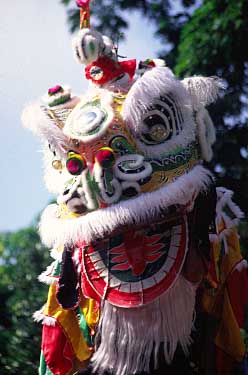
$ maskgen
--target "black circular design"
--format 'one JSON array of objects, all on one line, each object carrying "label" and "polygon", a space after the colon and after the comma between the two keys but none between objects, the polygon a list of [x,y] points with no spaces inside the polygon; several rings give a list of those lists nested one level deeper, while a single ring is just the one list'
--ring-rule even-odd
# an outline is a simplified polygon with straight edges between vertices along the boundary
[{"label": "black circular design", "polygon": [[181,111],[176,101],[170,94],[159,97],[161,98],[155,100],[153,105],[149,109],[145,115],[143,119],[143,123],[146,128],[141,137],[142,142],[149,146],[161,144],[169,140],[173,137],[177,135],[181,132],[182,128],[183,119]]}]

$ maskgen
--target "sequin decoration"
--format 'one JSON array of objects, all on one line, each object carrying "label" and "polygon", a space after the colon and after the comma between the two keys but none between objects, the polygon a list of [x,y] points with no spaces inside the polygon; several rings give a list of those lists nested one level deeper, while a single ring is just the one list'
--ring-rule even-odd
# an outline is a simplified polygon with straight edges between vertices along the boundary
[{"label": "sequin decoration", "polygon": [[153,125],[150,131],[150,136],[153,140],[157,142],[162,142],[160,141],[166,140],[166,139],[169,135],[169,133],[167,129],[161,124]]},{"label": "sequin decoration", "polygon": [[56,170],[62,170],[63,166],[61,160],[55,159],[52,161],[52,167]]}]

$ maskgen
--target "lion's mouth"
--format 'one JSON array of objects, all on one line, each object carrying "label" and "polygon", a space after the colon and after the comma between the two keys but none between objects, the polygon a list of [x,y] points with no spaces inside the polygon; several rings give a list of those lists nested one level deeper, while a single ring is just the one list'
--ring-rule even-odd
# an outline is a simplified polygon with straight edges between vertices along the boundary
[{"label": "lion's mouth", "polygon": [[63,207],[55,204],[48,207],[43,213],[40,226],[40,232],[44,242],[49,246],[54,246],[64,243],[75,244],[79,241],[85,241],[85,243],[91,243],[97,240],[107,238],[133,228],[137,229],[142,228],[147,225],[152,225],[158,223],[162,220],[172,223],[176,220],[178,216],[183,216],[192,210],[195,197],[211,183],[212,179],[211,174],[201,166],[196,166],[192,171],[185,175],[180,177],[174,182],[169,184],[162,188],[150,193],[144,193],[134,198],[118,203],[112,205],[108,207],[90,212],[85,215],[72,215],[68,211],[63,211]]},{"label": "lion's mouth", "polygon": [[141,227],[126,228],[126,231],[115,232],[109,237],[86,246],[82,244],[80,245],[83,255],[84,279],[82,285],[86,285],[84,293],[90,297],[89,289],[94,290],[101,298],[105,298],[110,302],[116,305],[125,307],[131,304],[134,306],[150,302],[171,286],[176,279],[180,271],[184,261],[187,250],[187,240],[188,236],[187,227],[187,221],[186,217],[176,217],[172,221],[164,220]]}]

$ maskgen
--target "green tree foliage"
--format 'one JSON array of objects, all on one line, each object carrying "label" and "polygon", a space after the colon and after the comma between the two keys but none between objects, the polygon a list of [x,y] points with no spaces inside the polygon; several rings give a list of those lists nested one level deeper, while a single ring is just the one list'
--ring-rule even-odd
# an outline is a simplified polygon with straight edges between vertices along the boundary
[{"label": "green tree foliage", "polygon": [[185,23],[181,33],[175,70],[179,76],[195,74],[212,75],[217,75],[223,78],[227,84],[226,95],[215,105],[211,107],[210,111],[217,129],[217,140],[212,167],[216,172],[219,178],[219,183],[235,191],[237,200],[244,211],[248,214],[248,129],[247,125],[248,119],[247,103],[248,83],[248,53],[246,37],[248,33],[248,2],[244,0],[205,0],[202,6],[195,10],[189,22]]},{"label": "green tree foliage", "polygon": [[[165,58],[167,63],[176,73],[180,77],[195,75],[216,75],[223,78],[227,84],[226,96],[210,107],[210,111],[217,130],[217,141],[215,147],[215,156],[211,166],[217,176],[217,183],[235,191],[235,199],[244,211],[248,214],[248,148],[247,111],[248,51],[246,38],[248,34],[248,0],[183,0],[179,1],[159,0],[140,0],[136,1],[128,0],[92,0],[93,26],[110,36],[123,32],[128,26],[128,16],[132,10],[137,10],[154,25],[156,35],[161,41],[161,45],[167,46],[166,50],[160,52],[160,57]],[[79,25],[79,12],[73,0],[62,0],[63,4],[69,7],[68,11],[70,30],[74,31]]]},{"label": "green tree foliage", "polygon": [[4,375],[27,375],[36,374],[39,361],[41,330],[40,325],[35,324],[32,318],[32,314],[42,306],[46,300],[47,287],[38,282],[37,277],[46,267],[49,262],[48,258],[49,252],[41,245],[39,236],[34,226],[14,233],[0,234],[0,332],[0,373]]}]

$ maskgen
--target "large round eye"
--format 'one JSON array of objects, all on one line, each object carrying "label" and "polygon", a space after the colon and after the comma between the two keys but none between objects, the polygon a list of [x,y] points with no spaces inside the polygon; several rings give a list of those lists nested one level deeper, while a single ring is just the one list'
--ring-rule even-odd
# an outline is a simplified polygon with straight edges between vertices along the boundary
[{"label": "large round eye", "polygon": [[63,129],[64,134],[65,134],[71,138],[76,139],[85,143],[96,139],[104,133],[108,126],[111,122],[113,118],[113,111],[111,106],[106,104],[102,107],[100,99],[96,99],[91,102],[77,106],[71,113],[68,118]]},{"label": "large round eye", "polygon": [[163,118],[159,113],[155,113],[159,111],[153,111],[150,114],[144,121],[148,128],[148,132],[143,134],[144,139],[145,137],[146,143],[159,143],[163,142],[171,137],[171,129],[170,124],[167,118]]},{"label": "large round eye", "polygon": [[170,139],[180,133],[182,129],[183,118],[179,107],[174,99],[169,95],[162,96],[155,101],[143,118],[143,122],[146,130],[142,133],[141,138],[142,142],[148,145],[153,145],[160,144]]},{"label": "large round eye", "polygon": [[91,135],[97,132],[105,118],[105,113],[99,109],[97,108],[92,107],[87,109],[79,114],[78,121],[80,121],[81,126],[80,127],[80,132],[82,136],[85,135]]}]

